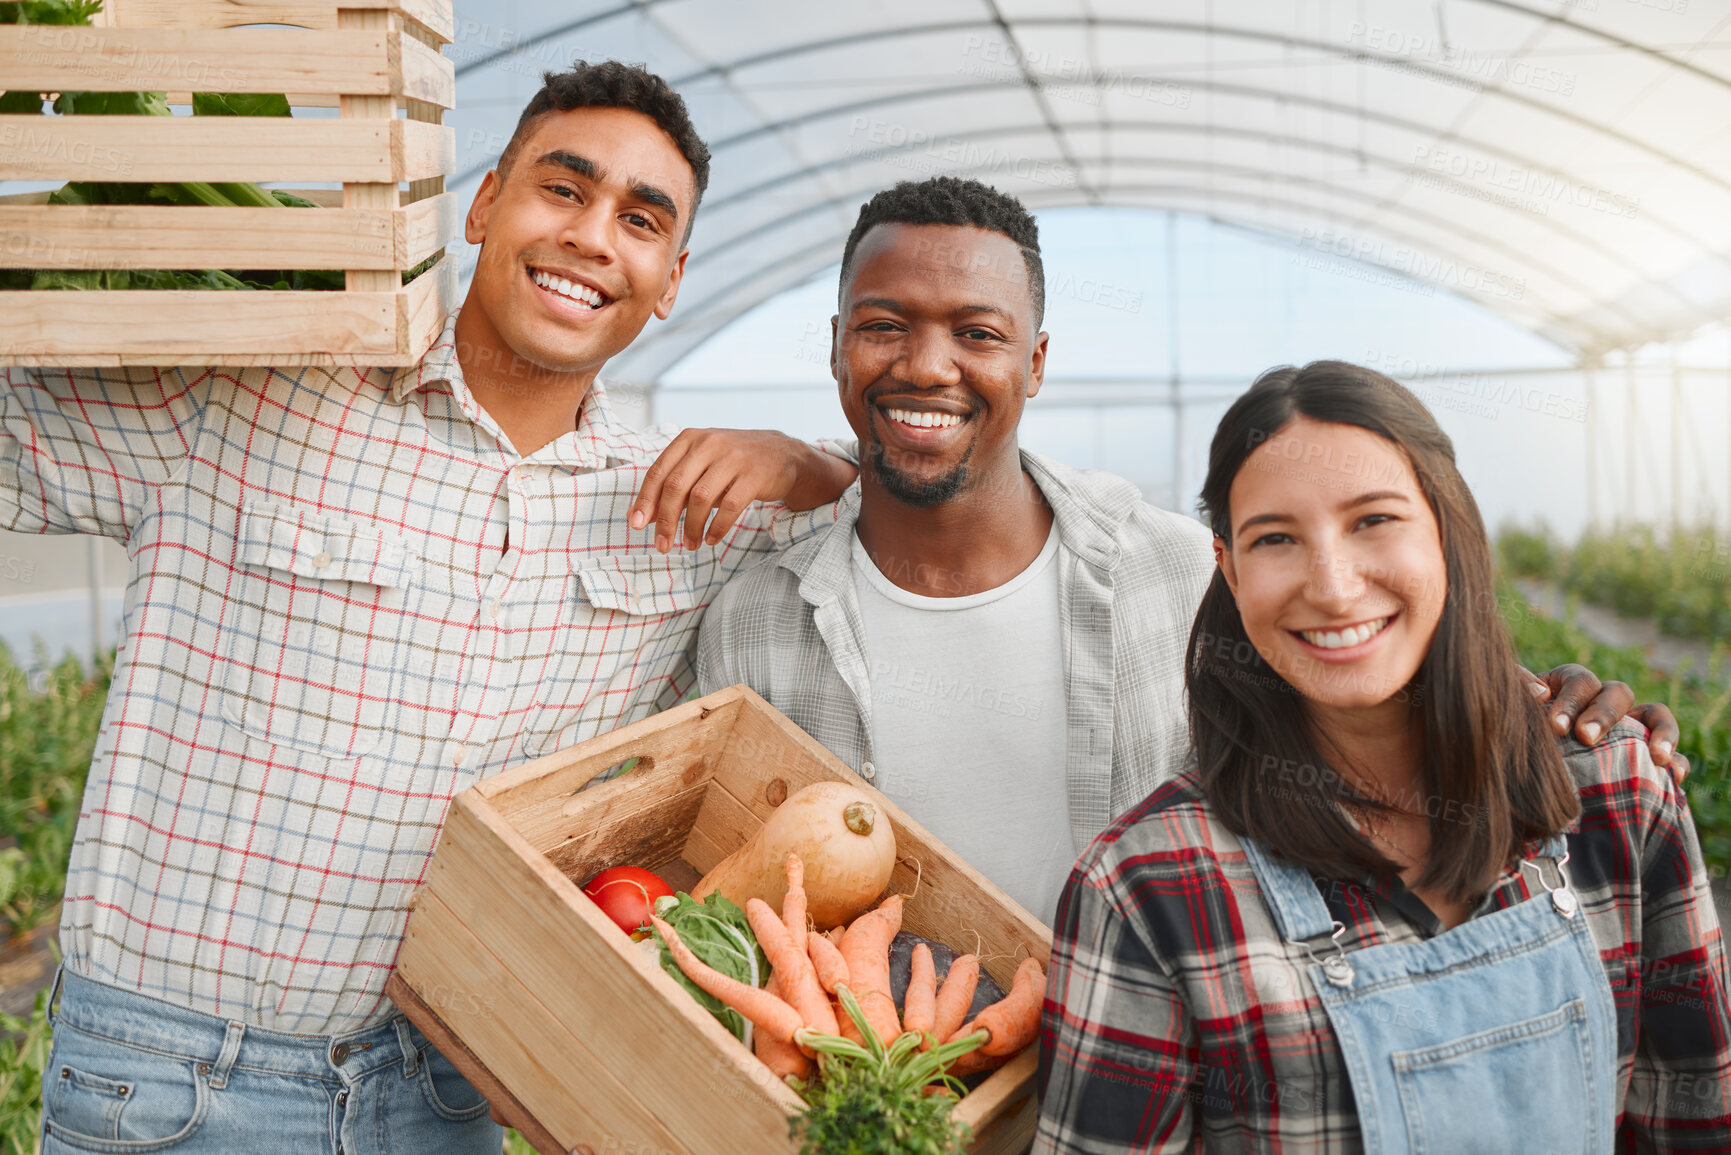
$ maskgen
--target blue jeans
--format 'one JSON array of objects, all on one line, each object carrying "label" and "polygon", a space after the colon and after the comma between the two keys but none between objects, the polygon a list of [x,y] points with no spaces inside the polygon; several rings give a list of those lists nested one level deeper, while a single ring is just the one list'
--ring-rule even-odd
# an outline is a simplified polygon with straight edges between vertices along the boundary
[{"label": "blue jeans", "polygon": [[43,1076],[42,1154],[171,1152],[175,1155],[257,1153],[292,1155],[500,1155],[503,1137],[480,1093],[404,1018],[341,1036],[294,1035],[252,1028],[64,972],[50,1058]]}]

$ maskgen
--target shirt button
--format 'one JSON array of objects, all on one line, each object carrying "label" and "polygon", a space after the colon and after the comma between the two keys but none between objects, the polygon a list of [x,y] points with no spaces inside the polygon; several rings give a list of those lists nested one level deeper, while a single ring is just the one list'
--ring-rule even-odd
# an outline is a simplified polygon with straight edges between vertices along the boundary
[{"label": "shirt button", "polygon": [[867,761],[862,763],[860,769],[860,775],[868,781],[874,781],[876,775],[875,768],[871,762]]},{"label": "shirt button", "polygon": [[350,1044],[344,1043],[338,1043],[332,1049],[330,1057],[333,1064],[339,1066],[345,1063],[351,1052]]},{"label": "shirt button", "polygon": [[320,552],[312,559],[315,568],[326,568],[331,562],[331,555],[327,552]]},{"label": "shirt button", "polygon": [[465,758],[467,752],[465,747],[461,746],[457,746],[454,750],[451,757],[451,761],[454,766],[461,766]]},{"label": "shirt button", "polygon": [[502,611],[502,605],[500,601],[495,600],[488,605],[488,613],[491,618],[497,618]]}]

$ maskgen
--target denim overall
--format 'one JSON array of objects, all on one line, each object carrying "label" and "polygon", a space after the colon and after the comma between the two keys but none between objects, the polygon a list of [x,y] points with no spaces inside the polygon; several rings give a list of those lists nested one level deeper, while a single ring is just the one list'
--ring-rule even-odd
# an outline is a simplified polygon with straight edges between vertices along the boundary
[{"label": "denim overall", "polygon": [[[1617,1057],[1615,1009],[1609,983],[1563,866],[1568,857],[1562,837],[1553,837],[1537,858],[1520,863],[1545,888],[1526,901],[1476,917],[1425,942],[1364,947],[1348,953],[1336,941],[1345,928],[1333,920],[1310,874],[1247,838],[1243,847],[1281,934],[1313,960],[1307,969],[1338,1041],[1354,1092],[1365,1150],[1382,1155],[1459,1155],[1507,1152],[1523,1155],[1596,1155],[1612,1151]],[[1559,885],[1547,884],[1543,864],[1548,860]]]}]

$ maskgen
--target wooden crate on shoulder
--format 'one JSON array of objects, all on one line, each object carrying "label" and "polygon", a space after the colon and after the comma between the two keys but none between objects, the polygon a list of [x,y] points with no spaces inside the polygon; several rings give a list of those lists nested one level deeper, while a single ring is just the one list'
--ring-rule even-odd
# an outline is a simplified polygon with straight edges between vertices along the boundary
[{"label": "wooden crate on shoulder", "polygon": [[[842,780],[871,792],[896,829],[898,862],[889,890],[906,893],[905,929],[982,956],[984,968],[1007,990],[1019,957],[1048,958],[1049,931],[750,689],[738,685],[498,775],[455,798],[387,992],[542,1153],[641,1151],[662,1155],[793,1155],[787,1120],[804,1104],[580,892],[581,883],[608,866],[630,863],[659,870],[676,885],[688,885],[745,842],[789,793],[820,780]],[[973,1131],[972,1152],[1003,1154],[1025,1150],[1034,1132],[1036,1048],[1030,1048],[960,1101],[953,1114]],[[637,765],[619,779],[582,791],[594,776],[633,757]]]},{"label": "wooden crate on shoulder", "polygon": [[345,291],[3,291],[0,304],[9,321],[0,335],[0,364],[44,366],[221,365],[405,366],[414,364],[436,337],[456,295],[455,260],[446,255],[405,285],[401,275],[444,250],[459,234],[459,208],[443,181],[456,164],[454,134],[441,120],[454,103],[454,68],[439,50],[452,39],[452,0],[107,0],[95,26],[0,26],[0,91],[168,91],[171,103],[187,103],[191,92],[288,93],[292,105],[335,107],[339,116],[252,117],[0,115],[0,180],[134,182],[315,182],[342,187],[295,191],[321,208],[49,205],[44,192],[0,197],[0,267],[38,269],[341,269]]}]

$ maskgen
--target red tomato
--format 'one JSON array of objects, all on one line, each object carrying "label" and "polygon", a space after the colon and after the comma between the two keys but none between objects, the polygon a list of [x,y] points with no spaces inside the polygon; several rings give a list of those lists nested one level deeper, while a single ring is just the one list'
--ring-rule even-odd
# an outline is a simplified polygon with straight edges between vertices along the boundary
[{"label": "red tomato", "polygon": [[650,917],[653,902],[660,897],[673,895],[673,890],[660,878],[650,871],[636,866],[617,866],[600,872],[583,887],[584,893],[593,900],[610,919],[635,940],[646,938],[651,930]]}]

